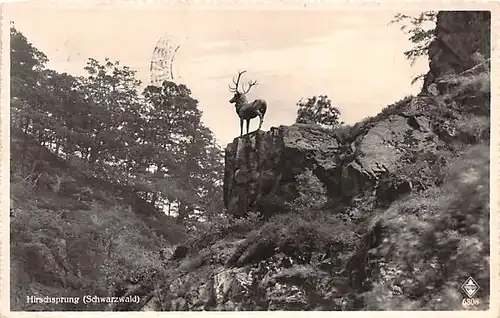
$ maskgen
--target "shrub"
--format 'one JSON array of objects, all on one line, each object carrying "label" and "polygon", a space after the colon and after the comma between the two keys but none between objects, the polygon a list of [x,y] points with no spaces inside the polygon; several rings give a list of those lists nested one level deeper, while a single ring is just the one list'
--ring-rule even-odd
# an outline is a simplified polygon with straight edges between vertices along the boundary
[{"label": "shrub", "polygon": [[259,255],[259,259],[269,257],[278,252],[282,252],[296,262],[302,264],[306,264],[311,263],[313,255],[318,254],[326,255],[334,260],[334,264],[339,264],[338,258],[344,260],[349,252],[353,250],[357,241],[357,237],[353,230],[343,221],[327,211],[316,211],[306,210],[299,214],[292,213],[276,215],[272,217],[268,222],[250,233],[232,257],[234,263],[243,254],[248,255],[250,250],[250,254]]},{"label": "shrub", "polygon": [[476,144],[482,141],[489,140],[490,128],[490,118],[485,116],[464,116],[457,121],[456,125],[460,140],[468,144]]},{"label": "shrub", "polygon": [[242,218],[238,218],[230,215],[222,215],[216,216],[209,221],[203,222],[199,222],[195,225],[193,227],[188,234],[188,238],[185,244],[191,252],[196,252],[206,247],[210,246],[216,242],[227,237],[240,237],[253,230],[261,224],[261,217],[255,213],[248,213],[248,215]]},{"label": "shrub", "polygon": [[336,107],[331,105],[331,100],[325,95],[321,95],[317,96],[313,96],[313,97],[300,100],[297,104],[298,108],[297,112],[296,123],[314,123],[331,127],[336,127],[343,124],[342,123],[339,118],[340,116],[340,110]]},{"label": "shrub", "polygon": [[491,70],[490,59],[485,60],[482,56],[476,54],[474,59],[476,60],[476,65],[470,69],[458,74],[448,74],[437,80],[435,85],[438,89],[437,93],[442,95],[442,99],[446,102],[457,102],[460,106],[459,111],[463,114],[473,114],[485,116],[490,116],[490,86]]},{"label": "shrub", "polygon": [[312,171],[307,169],[301,174],[296,177],[296,182],[298,193],[298,197],[291,202],[287,204],[290,211],[301,214],[305,211],[314,210],[318,210],[322,208],[327,202],[326,189],[324,185]]}]

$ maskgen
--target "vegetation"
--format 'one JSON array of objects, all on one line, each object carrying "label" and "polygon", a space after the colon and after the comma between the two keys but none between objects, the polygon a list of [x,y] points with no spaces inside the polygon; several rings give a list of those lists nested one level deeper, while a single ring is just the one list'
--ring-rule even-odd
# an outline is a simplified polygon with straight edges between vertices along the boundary
[{"label": "vegetation", "polygon": [[211,131],[203,125],[198,104],[185,85],[165,81],[161,87],[148,86],[140,93],[140,84],[131,68],[105,58],[103,62],[90,58],[85,68],[86,76],[77,77],[45,68],[48,58],[31,44],[21,32],[12,27],[11,34],[11,272],[12,310],[102,310],[111,309],[102,304],[26,304],[26,296],[69,295],[115,295],[120,285],[139,282],[151,291],[165,273],[159,252],[163,247],[178,243],[188,237],[186,227],[175,223],[194,226],[200,218],[211,219],[213,211],[221,211],[221,196],[222,151],[215,142]]},{"label": "vegetation", "polygon": [[439,186],[431,186],[423,192],[414,194],[395,202],[380,217],[385,227],[386,239],[374,252],[373,262],[377,264],[377,270],[372,279],[376,282],[374,289],[366,294],[367,310],[392,310],[396,309],[411,310],[426,308],[430,310],[439,310],[462,309],[460,289],[461,284],[473,273],[475,281],[483,288],[475,297],[481,299],[481,308],[488,308],[490,279],[489,266],[489,150],[487,145],[481,144],[468,149],[447,169],[443,184]]},{"label": "vegetation", "polygon": [[[428,56],[428,49],[435,37],[435,25],[437,14],[435,11],[425,11],[416,16],[411,16],[399,13],[395,15],[393,20],[389,23],[393,24],[397,23],[401,25],[400,29],[410,37],[407,39],[415,45],[409,50],[404,52],[405,57],[410,60],[412,65],[416,62],[417,59]],[[412,84],[416,82],[426,74],[422,74],[417,76],[412,80]]]},{"label": "vegetation", "polygon": [[340,110],[336,107],[332,106],[331,101],[326,95],[321,95],[317,96],[314,96],[310,98],[300,100],[297,104],[298,108],[297,113],[296,123],[314,123],[328,126],[332,128],[337,127],[343,124],[339,119],[340,115]]},{"label": "vegetation", "polygon": [[425,11],[416,16],[411,16],[399,13],[395,15],[390,24],[397,23],[401,24],[400,29],[410,36],[408,39],[416,45],[411,49],[404,52],[405,57],[413,63],[420,57],[427,57],[429,46],[434,39],[435,21],[436,23],[437,12],[433,11]]},{"label": "vegetation", "polygon": [[[11,102],[11,130],[33,138],[59,158],[75,165],[88,176],[99,176],[100,180],[127,187],[139,197],[158,207],[165,205],[176,207],[178,220],[183,222],[202,216],[221,202],[211,199],[219,197],[220,190],[222,151],[215,143],[212,132],[201,123],[201,112],[198,108],[198,102],[190,96],[191,92],[185,85],[165,81],[162,87],[149,86],[139,95],[140,82],[135,77],[135,71],[107,59],[102,63],[90,58],[85,68],[87,75],[83,77],[74,77],[65,73],[61,74],[45,68],[46,56],[31,45],[21,33],[12,27],[11,32],[12,43],[11,48],[12,61],[11,76],[12,93]],[[21,149],[27,153],[31,149]]]},{"label": "vegetation", "polygon": [[[11,52],[11,306],[13,310],[137,310],[143,305],[73,304],[27,304],[26,296],[138,295],[143,300],[155,298],[161,310],[218,309],[217,302],[228,302],[228,307],[249,310],[463,310],[460,286],[471,274],[481,287],[476,297],[482,310],[489,306],[489,216],[490,60],[476,54],[474,67],[460,74],[449,74],[433,82],[425,94],[406,97],[384,108],[378,115],[351,126],[341,123],[340,112],[325,95],[299,101],[296,123],[326,125],[310,133],[321,142],[335,136],[329,155],[318,154],[302,137],[299,161],[287,178],[295,199],[284,203],[289,213],[262,216],[252,212],[241,219],[222,213],[222,150],[215,144],[212,132],[202,124],[200,109],[187,86],[167,81],[160,86],[142,87],[133,70],[110,60],[88,59],[85,76],[76,77],[45,68],[48,58],[15,29],[11,28]],[[400,155],[391,169],[366,178],[359,143],[382,122],[387,125],[374,131]],[[410,40],[418,46],[404,54],[413,61],[426,53],[433,33],[424,29],[425,22],[436,18],[432,11],[415,18],[397,14],[395,22],[410,21]],[[386,128],[400,122],[401,132]],[[339,183],[326,184],[324,180],[334,180]]]}]

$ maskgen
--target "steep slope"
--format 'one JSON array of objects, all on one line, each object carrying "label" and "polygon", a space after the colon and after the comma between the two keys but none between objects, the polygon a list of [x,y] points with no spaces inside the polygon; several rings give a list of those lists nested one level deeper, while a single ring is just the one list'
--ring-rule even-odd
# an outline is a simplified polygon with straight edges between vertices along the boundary
[{"label": "steep slope", "polygon": [[[226,150],[224,200],[231,218],[223,219],[226,223],[200,230],[199,236],[186,242],[183,255],[166,263],[176,273],[170,277],[166,288],[160,289],[142,310],[395,310],[414,309],[463,310],[460,286],[472,275],[481,288],[475,296],[480,302],[476,309],[489,308],[489,171],[490,89],[489,40],[489,12],[443,12],[438,15],[437,38],[431,49],[430,71],[423,92],[415,97],[408,97],[386,108],[378,115],[353,126],[330,131],[311,125],[280,126],[267,132],[257,132],[235,139]],[[450,59],[446,49],[456,42],[461,50],[461,59]]]},{"label": "steep slope", "polygon": [[[144,202],[123,190],[84,175],[77,165],[61,161],[35,141],[30,140],[24,135],[13,130],[11,142],[11,235],[11,310],[108,310],[114,307],[101,303],[84,304],[81,297],[79,303],[44,303],[28,302],[27,297],[62,297],[105,296],[129,293],[140,296],[142,302],[149,291],[154,289],[157,276],[161,275],[163,268],[159,251],[175,244],[185,237],[185,230]],[[135,305],[140,309],[141,303]]]}]

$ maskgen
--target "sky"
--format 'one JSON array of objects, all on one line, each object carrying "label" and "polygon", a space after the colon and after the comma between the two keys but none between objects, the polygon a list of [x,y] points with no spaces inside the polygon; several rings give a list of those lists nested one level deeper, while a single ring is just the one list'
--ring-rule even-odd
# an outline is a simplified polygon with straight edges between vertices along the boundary
[{"label": "sky", "polygon": [[[342,121],[351,124],[378,113],[384,107],[410,94],[418,93],[420,85],[411,85],[412,77],[427,71],[428,65],[425,57],[412,66],[402,53],[413,46],[397,25],[388,25],[397,11],[369,10],[210,10],[176,9],[162,7],[135,9],[115,6],[112,10],[87,7],[65,7],[38,1],[8,4],[5,8],[5,18],[14,21],[16,28],[24,34],[33,45],[45,53],[49,59],[48,67],[75,75],[84,75],[83,68],[90,57],[103,61],[107,57],[136,70],[138,78],[146,84],[150,84],[150,63],[155,46],[160,39],[168,39],[172,46],[179,46],[174,62],[175,81],[185,83],[192,91],[203,113],[203,122],[213,131],[218,143],[224,146],[240,134],[239,121],[233,105],[228,102],[233,95],[227,90],[232,78],[239,70],[247,70],[241,81],[257,80],[258,84],[248,93],[248,99],[262,98],[269,103],[262,129],[293,124],[296,115],[298,100],[316,95],[328,95],[334,105],[340,109]],[[251,121],[251,130],[258,128],[258,118]],[[419,14],[415,11],[406,14]]]}]

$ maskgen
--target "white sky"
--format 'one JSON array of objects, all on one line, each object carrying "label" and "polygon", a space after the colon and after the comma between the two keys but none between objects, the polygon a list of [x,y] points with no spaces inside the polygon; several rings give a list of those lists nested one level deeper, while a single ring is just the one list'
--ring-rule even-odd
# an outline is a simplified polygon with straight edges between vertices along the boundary
[{"label": "white sky", "polygon": [[[427,59],[423,59],[412,67],[402,53],[412,46],[397,25],[387,25],[397,11],[270,10],[258,11],[214,10],[177,10],[161,8],[135,10],[130,8],[96,9],[87,8],[71,9],[53,5],[44,5],[39,2],[7,4],[5,18],[14,21],[17,29],[50,58],[48,67],[76,75],[83,74],[83,68],[89,56],[101,60],[107,57],[137,70],[139,79],[149,84],[149,66],[153,50],[159,38],[167,34],[180,46],[174,64],[175,73],[193,92],[193,96],[199,100],[204,122],[214,133],[219,143],[224,146],[239,134],[239,120],[232,105],[227,102],[232,97],[227,87],[238,70],[248,69],[242,80],[258,79],[259,85],[253,88],[248,97],[266,99],[269,105],[262,129],[267,130],[272,126],[293,124],[296,114],[296,102],[304,97],[327,94],[342,113],[342,120],[350,124],[376,114],[385,106],[409,94],[418,93],[420,85],[409,85],[415,75],[428,71]],[[258,118],[251,122],[251,130],[258,126]],[[405,13],[417,15],[418,11]]]}]

